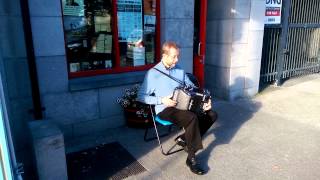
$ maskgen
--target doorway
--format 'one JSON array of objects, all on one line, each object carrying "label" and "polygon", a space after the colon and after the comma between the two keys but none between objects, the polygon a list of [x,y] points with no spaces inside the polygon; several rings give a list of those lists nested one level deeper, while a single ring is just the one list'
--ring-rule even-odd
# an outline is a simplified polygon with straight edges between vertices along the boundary
[{"label": "doorway", "polygon": [[194,13],[194,28],[193,45],[194,43],[193,50],[193,73],[197,78],[200,84],[200,87],[204,87],[204,66],[205,60],[206,40],[206,27],[207,7],[207,0],[195,0]]}]

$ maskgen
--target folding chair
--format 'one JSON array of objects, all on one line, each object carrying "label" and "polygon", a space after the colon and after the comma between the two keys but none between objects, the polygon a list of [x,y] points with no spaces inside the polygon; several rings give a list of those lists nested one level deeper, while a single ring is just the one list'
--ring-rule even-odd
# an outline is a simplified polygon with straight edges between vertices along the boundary
[{"label": "folding chair", "polygon": [[[171,131],[173,125],[174,124],[169,121],[162,119],[158,116],[155,116],[154,109],[151,105],[149,105],[152,117],[153,124],[155,131],[156,137],[148,138],[148,131],[149,127],[146,127],[144,138],[145,141],[148,141],[156,139],[158,140],[159,146],[162,154],[167,156],[183,150],[185,149],[181,148],[174,150],[177,145],[177,142],[173,145],[166,151],[164,149],[161,142],[160,137],[168,136]],[[166,127],[168,127],[168,131],[164,134],[159,135],[157,124]]]},{"label": "folding chair", "polygon": [[[176,141],[175,144],[170,147],[168,151],[164,151],[160,138],[161,137],[168,135],[171,131],[172,127],[173,124],[170,121],[162,119],[158,116],[155,116],[155,114],[153,106],[149,105],[153,123],[156,135],[156,137],[148,138],[147,139],[148,131],[149,127],[146,127],[144,138],[145,141],[148,141],[153,140],[157,138],[162,154],[167,155],[165,156],[170,155],[183,150],[185,149],[181,148],[180,148],[176,150],[172,150],[176,147],[177,143]],[[199,83],[197,79],[194,75],[190,73],[186,73],[186,74],[192,83],[193,82],[195,86],[199,87],[200,84]],[[159,135],[157,124],[163,126],[168,127],[168,129],[167,133]]]}]

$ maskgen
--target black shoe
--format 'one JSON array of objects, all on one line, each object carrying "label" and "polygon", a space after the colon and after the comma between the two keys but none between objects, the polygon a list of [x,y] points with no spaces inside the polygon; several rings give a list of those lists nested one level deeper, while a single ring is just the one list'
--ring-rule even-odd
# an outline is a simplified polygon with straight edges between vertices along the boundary
[{"label": "black shoe", "polygon": [[187,157],[186,164],[190,169],[192,172],[198,175],[204,175],[205,173],[205,172],[199,165],[196,161],[195,157],[194,157],[190,159],[188,158]]}]

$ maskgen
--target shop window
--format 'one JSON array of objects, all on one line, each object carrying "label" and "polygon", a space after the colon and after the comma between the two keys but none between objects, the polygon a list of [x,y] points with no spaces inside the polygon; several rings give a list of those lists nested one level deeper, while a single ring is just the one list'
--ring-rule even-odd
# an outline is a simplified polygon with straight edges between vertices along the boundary
[{"label": "shop window", "polygon": [[63,19],[65,39],[66,53],[69,74],[69,78],[102,74],[106,74],[145,70],[153,66],[157,61],[159,54],[157,46],[159,42],[159,28],[157,27],[159,23],[159,0],[62,0]]}]

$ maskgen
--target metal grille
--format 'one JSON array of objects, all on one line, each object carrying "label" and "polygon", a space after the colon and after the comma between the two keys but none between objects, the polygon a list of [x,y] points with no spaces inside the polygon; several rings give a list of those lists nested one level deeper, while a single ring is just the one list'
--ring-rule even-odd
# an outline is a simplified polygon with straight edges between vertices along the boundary
[{"label": "metal grille", "polygon": [[303,24],[308,23],[319,24],[320,22],[320,1],[318,0],[291,0],[291,13],[289,19],[289,23],[292,24],[298,23]]},{"label": "metal grille", "polygon": [[264,82],[270,82],[275,80],[276,74],[277,54],[279,47],[279,40],[281,29],[282,28],[265,28],[264,32],[263,49],[262,53],[261,70],[260,75],[261,73],[261,80]]},{"label": "metal grille", "polygon": [[290,11],[283,14],[284,18],[281,26],[267,26],[265,27],[262,57],[260,77],[261,77],[261,82],[271,82],[276,81],[277,83],[286,78],[320,72],[320,0],[293,0],[285,2],[286,6],[289,7]]},{"label": "metal grille", "polygon": [[320,28],[290,28],[288,35],[287,48],[290,52],[284,59],[284,64],[282,78],[286,78],[294,76],[304,75],[312,73],[316,73],[319,72],[320,58]]}]

